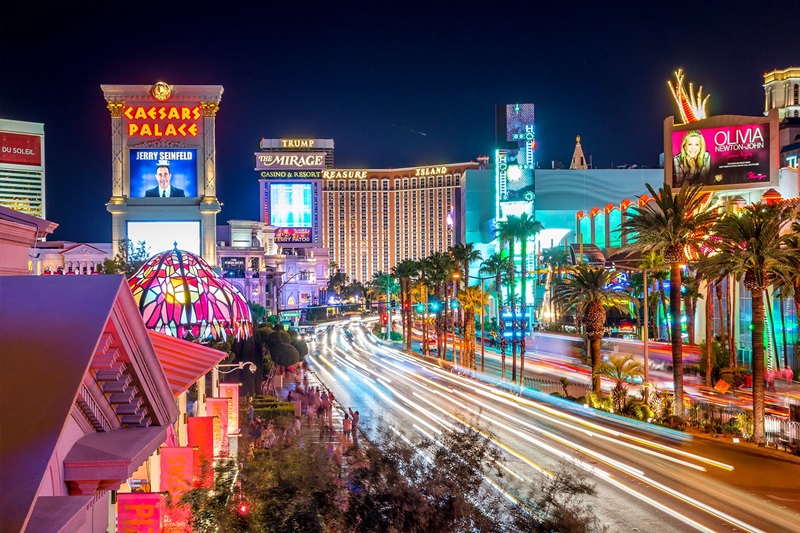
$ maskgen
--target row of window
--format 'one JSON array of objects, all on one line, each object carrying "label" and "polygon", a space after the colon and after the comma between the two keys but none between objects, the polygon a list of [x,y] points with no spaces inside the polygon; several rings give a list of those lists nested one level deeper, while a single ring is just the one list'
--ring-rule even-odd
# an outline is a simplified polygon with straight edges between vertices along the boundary
[{"label": "row of window", "polygon": [[405,190],[430,187],[449,187],[461,185],[461,176],[458,174],[454,176],[450,175],[444,176],[432,176],[425,178],[384,179],[356,180],[329,180],[324,183],[324,190],[330,191],[335,190],[345,191],[390,190],[390,185],[392,185],[391,190]]}]

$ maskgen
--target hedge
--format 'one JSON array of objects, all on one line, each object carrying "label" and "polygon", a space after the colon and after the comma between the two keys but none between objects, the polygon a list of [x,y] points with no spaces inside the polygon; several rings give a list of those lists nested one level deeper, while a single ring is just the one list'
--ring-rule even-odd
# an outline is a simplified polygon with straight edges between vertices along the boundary
[{"label": "hedge", "polygon": [[266,423],[270,419],[275,421],[276,425],[284,419],[294,419],[295,415],[295,407],[293,403],[289,402],[277,402],[271,405],[262,407],[256,407],[254,410],[254,416],[260,417],[262,421]]}]

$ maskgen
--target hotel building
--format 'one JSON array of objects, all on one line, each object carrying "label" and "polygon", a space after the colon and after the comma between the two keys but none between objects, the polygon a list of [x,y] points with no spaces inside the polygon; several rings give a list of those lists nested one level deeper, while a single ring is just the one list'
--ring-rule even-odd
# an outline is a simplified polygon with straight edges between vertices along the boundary
[{"label": "hotel building", "polygon": [[45,172],[44,149],[44,124],[38,123],[0,119],[0,205],[41,219],[45,217]]},{"label": "hotel building", "polygon": [[447,165],[390,169],[342,169],[322,171],[321,234],[323,246],[329,249],[331,260],[353,280],[368,282],[376,271],[386,272],[405,259],[417,260],[438,252],[443,252],[456,243],[463,242],[465,237],[464,200],[466,191],[465,170],[479,168],[477,161]]}]

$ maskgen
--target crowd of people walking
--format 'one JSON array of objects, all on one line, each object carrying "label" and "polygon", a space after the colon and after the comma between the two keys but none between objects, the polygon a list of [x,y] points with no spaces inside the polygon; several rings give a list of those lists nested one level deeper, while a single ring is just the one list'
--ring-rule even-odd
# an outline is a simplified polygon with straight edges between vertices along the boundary
[{"label": "crowd of people walking", "polygon": [[[252,398],[248,400],[247,413],[253,449],[268,449],[283,446],[289,446],[293,443],[309,437],[318,429],[318,441],[324,444],[333,461],[341,468],[346,450],[353,446],[358,446],[359,411],[339,406],[343,414],[340,428],[335,427],[334,410],[338,403],[333,392],[325,388],[311,383],[312,376],[307,365],[303,364],[289,370],[286,376],[290,380],[288,388],[284,389],[285,395],[284,399],[295,404],[297,413],[293,422],[284,428],[276,428],[275,422],[271,419],[266,423],[256,416]],[[303,426],[308,430],[303,432]]]}]

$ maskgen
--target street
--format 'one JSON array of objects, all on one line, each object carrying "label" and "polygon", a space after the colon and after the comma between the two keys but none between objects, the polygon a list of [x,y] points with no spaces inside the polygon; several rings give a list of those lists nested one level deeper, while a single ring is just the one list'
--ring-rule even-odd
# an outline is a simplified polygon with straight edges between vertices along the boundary
[{"label": "street", "polygon": [[[491,481],[514,498],[520,496],[558,469],[561,462],[571,463],[593,478],[597,487],[596,511],[599,518],[613,531],[649,530],[654,531],[715,531],[728,528],[747,531],[788,531],[800,528],[800,499],[796,495],[797,480],[800,476],[800,459],[787,454],[758,449],[748,444],[707,439],[589,409],[575,403],[526,390],[521,396],[487,366],[487,374],[470,378],[451,373],[379,341],[358,326],[349,331],[338,327],[314,344],[307,360],[324,384],[333,390],[342,405],[360,410],[363,429],[372,439],[389,426],[409,437],[434,436],[438,429],[457,420],[476,421],[494,434],[494,443],[505,453],[505,477]],[[537,362],[529,360],[525,371],[537,372]]]}]

